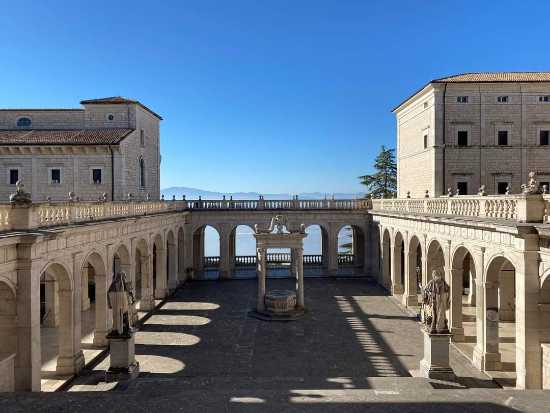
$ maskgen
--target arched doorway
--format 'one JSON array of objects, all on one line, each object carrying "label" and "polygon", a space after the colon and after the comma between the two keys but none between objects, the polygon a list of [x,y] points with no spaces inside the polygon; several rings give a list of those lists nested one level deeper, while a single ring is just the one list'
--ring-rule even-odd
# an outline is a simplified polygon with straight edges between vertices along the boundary
[{"label": "arched doorway", "polygon": [[382,285],[387,289],[391,291],[392,287],[391,272],[391,240],[389,230],[385,229],[383,232],[382,245],[382,258],[381,263],[382,281]]},{"label": "arched doorway", "polygon": [[204,225],[196,229],[193,234],[193,266],[197,278],[206,279],[219,279],[220,255],[220,234],[218,230],[212,226],[208,225]]},{"label": "arched doorway", "polygon": [[365,238],[363,230],[359,227],[355,225],[343,225],[337,233],[338,270],[339,275],[359,275],[364,273],[365,247]]},{"label": "arched doorway", "polygon": [[[487,267],[486,274],[483,321],[485,325],[482,331],[483,339],[478,341],[474,354],[474,363],[483,370],[515,372],[516,349],[515,340],[515,268],[510,260],[503,256],[497,256],[490,261]],[[511,385],[508,381],[505,385]]]},{"label": "arched doorway", "polygon": [[234,278],[241,278],[245,279],[250,278],[256,278],[256,240],[254,236],[254,229],[247,225],[238,225],[231,231],[229,243],[229,255],[234,258],[232,265],[233,275]]},{"label": "arched doorway", "polygon": [[[458,342],[464,341],[475,342],[476,333],[475,326],[475,307],[470,304],[466,292],[470,292],[476,276],[476,269],[472,256],[467,248],[460,246],[454,253],[452,258],[450,286],[451,290],[451,304],[449,316],[449,326],[453,335],[453,341]],[[465,327],[467,327],[467,338],[466,340]]]},{"label": "arched doorway", "polygon": [[166,239],[166,264],[167,278],[168,282],[167,285],[169,291],[174,291],[177,286],[177,263],[176,246],[174,233],[171,230],[167,232]]},{"label": "arched doorway", "polygon": [[[81,322],[81,332],[83,337],[82,341],[88,348],[90,343],[97,347],[104,347],[108,345],[108,341],[106,337],[111,327],[112,320],[111,311],[108,307],[107,300],[107,293],[108,287],[111,277],[107,275],[104,261],[100,254],[96,252],[92,252],[84,261],[81,269],[82,291],[83,304]],[[113,263],[113,269],[115,269],[115,263]],[[88,305],[87,309],[84,308]]]},{"label": "arched doorway", "polygon": [[409,241],[408,252],[408,272],[406,280],[405,289],[406,294],[404,298],[404,304],[408,306],[417,306],[419,302],[418,296],[421,292],[422,280],[422,269],[423,265],[422,260],[423,259],[421,243],[417,236],[413,235]]},{"label": "arched doorway", "polygon": [[440,270],[445,275],[445,262],[443,250],[441,245],[438,240],[433,240],[428,244],[427,255],[427,273],[423,275],[423,285],[426,285],[432,278],[432,272],[435,270]]},{"label": "arched doorway", "polygon": [[149,258],[149,251],[147,243],[143,238],[137,242],[135,252],[135,270],[134,281],[135,285],[134,289],[135,293],[136,304],[139,309],[143,311],[151,311],[154,307],[153,290]]},{"label": "arched doorway", "polygon": [[84,365],[84,358],[80,346],[80,331],[75,332],[75,319],[73,297],[73,288],[70,273],[64,266],[58,263],[52,263],[47,266],[41,274],[40,285],[40,309],[38,309],[41,323],[41,375],[43,379],[59,376],[76,374]]},{"label": "arched doorway", "polygon": [[328,263],[329,250],[330,246],[328,240],[328,231],[321,225],[317,224],[313,224],[305,227],[306,237],[303,242],[304,256],[303,254],[304,266],[304,276],[318,276],[326,274]]}]

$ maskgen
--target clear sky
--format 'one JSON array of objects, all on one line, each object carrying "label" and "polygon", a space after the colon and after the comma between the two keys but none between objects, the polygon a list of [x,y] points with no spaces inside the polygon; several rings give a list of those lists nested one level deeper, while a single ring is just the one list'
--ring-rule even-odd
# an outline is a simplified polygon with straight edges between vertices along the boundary
[{"label": "clear sky", "polygon": [[81,99],[120,95],[137,99],[164,117],[161,127],[162,187],[185,186],[217,191],[302,192],[361,192],[356,176],[368,172],[380,145],[395,146],[395,121],[390,109],[431,79],[467,71],[537,71],[550,69],[550,38],[546,18],[550,13],[550,1],[322,1],[288,0],[212,1],[21,1],[2,1],[0,19],[2,38],[0,49],[0,107],[76,107]]}]

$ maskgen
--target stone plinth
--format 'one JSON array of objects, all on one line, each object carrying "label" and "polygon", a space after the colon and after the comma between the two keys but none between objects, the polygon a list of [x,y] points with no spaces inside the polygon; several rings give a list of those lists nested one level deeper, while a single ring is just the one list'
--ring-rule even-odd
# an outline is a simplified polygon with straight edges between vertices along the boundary
[{"label": "stone plinth", "polygon": [[0,393],[5,392],[14,392],[15,388],[14,366],[15,354],[0,353]]},{"label": "stone plinth", "polygon": [[266,311],[279,315],[288,313],[294,310],[296,306],[296,293],[292,291],[286,290],[274,290],[269,292],[265,296],[265,307]]},{"label": "stone plinth", "polygon": [[550,343],[544,343],[540,346],[542,346],[543,361],[542,362],[543,369],[542,376],[542,388],[546,390],[550,390]]},{"label": "stone plinth", "polygon": [[106,374],[106,382],[134,379],[139,375],[139,364],[135,359],[135,341],[133,333],[126,337],[115,337],[111,336],[109,337],[110,359],[110,367]]},{"label": "stone plinth", "polygon": [[450,334],[431,334],[422,329],[424,337],[424,357],[420,362],[420,375],[431,379],[451,381],[456,378],[455,374],[450,366],[449,357],[450,342],[452,335]]}]

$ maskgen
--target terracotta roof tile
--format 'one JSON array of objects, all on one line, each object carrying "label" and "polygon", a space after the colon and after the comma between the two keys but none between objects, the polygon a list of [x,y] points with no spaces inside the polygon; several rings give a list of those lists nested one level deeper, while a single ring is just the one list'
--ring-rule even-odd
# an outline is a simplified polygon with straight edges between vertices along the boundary
[{"label": "terracotta roof tile", "polygon": [[128,135],[133,131],[133,129],[113,128],[111,129],[86,129],[64,130],[0,130],[0,145],[97,145],[114,145],[119,143]]},{"label": "terracotta roof tile", "polygon": [[481,72],[477,73],[465,73],[433,80],[432,83],[450,83],[473,82],[550,82],[550,72]]}]

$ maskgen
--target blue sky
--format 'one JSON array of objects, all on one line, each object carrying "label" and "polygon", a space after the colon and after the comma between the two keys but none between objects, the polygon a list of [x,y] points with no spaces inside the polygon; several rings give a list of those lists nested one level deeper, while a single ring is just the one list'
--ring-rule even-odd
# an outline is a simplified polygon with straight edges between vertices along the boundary
[{"label": "blue sky", "polygon": [[301,192],[353,192],[363,190],[355,177],[368,171],[380,145],[395,146],[395,123],[391,108],[432,78],[468,71],[537,71],[550,69],[547,22],[541,17],[550,14],[550,2],[544,1],[379,1],[205,1],[66,1],[19,1],[3,1],[0,19],[2,30],[0,107],[76,107],[81,99],[120,95],[137,99],[164,117],[161,128],[163,162],[161,186],[186,186],[218,191]]}]

